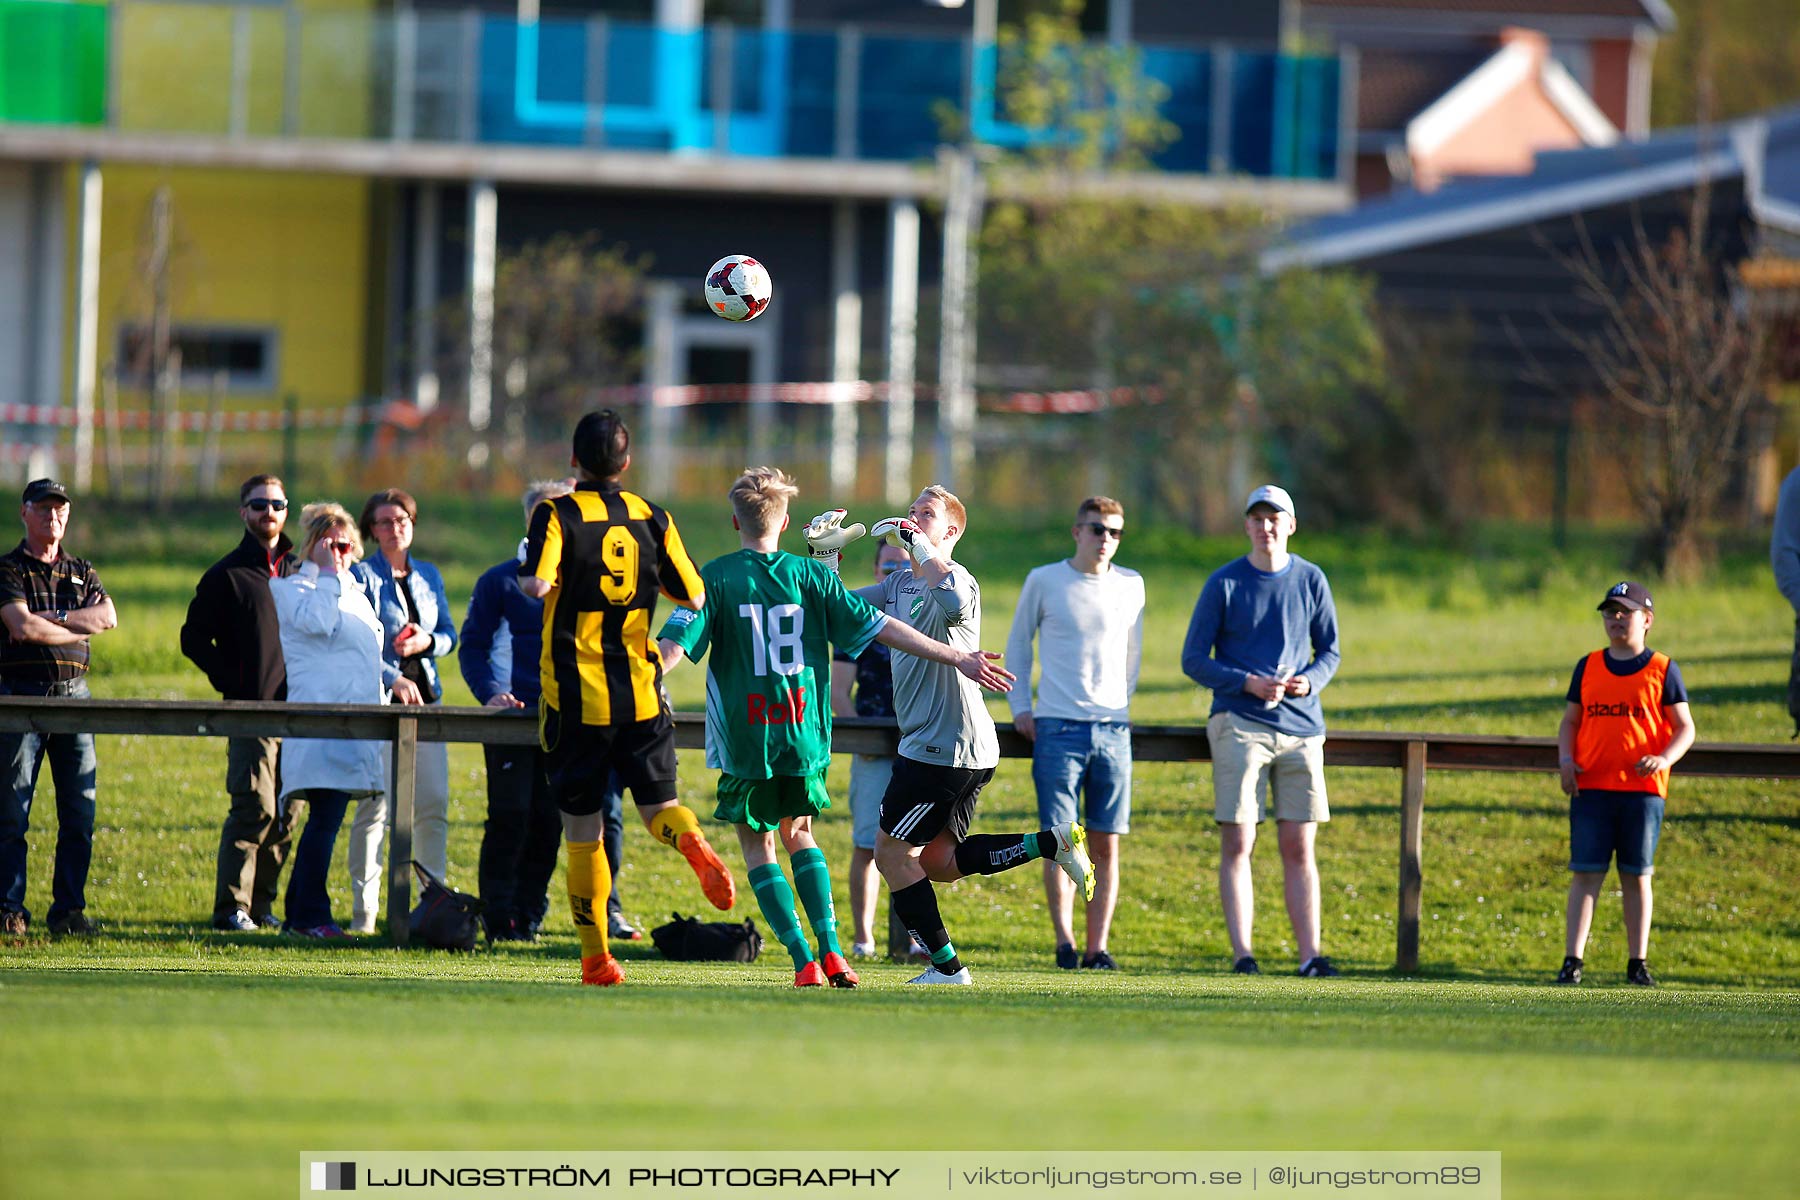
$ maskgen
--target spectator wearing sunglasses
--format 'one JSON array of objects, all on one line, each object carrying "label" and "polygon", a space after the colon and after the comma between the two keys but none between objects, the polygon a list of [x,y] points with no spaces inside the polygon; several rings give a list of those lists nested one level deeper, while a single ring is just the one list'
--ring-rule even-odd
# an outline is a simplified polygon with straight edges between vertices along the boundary
[{"label": "spectator wearing sunglasses", "polygon": [[[278,701],[286,698],[286,671],[270,580],[290,576],[300,565],[284,532],[289,506],[281,479],[258,473],[241,484],[239,515],[246,530],[238,546],[203,573],[180,633],[180,647],[224,700]],[[223,931],[250,932],[279,924],[273,913],[280,871],[289,854],[291,831],[277,811],[278,737],[231,737],[227,743],[227,813],[219,842],[212,926]]]},{"label": "spectator wearing sunglasses", "polygon": [[[1117,969],[1107,945],[1118,892],[1120,838],[1128,832],[1132,764],[1129,707],[1139,676],[1145,603],[1145,586],[1139,573],[1113,564],[1125,529],[1122,504],[1108,497],[1094,496],[1080,502],[1073,527],[1074,555],[1030,571],[1020,595],[1007,644],[1007,661],[1019,678],[1008,697],[1015,729],[1033,743],[1033,774],[1041,826],[1079,820],[1085,825],[1095,873],[1094,894],[1086,901],[1083,951],[1077,952],[1072,924],[1073,892],[1068,876],[1054,861],[1044,863],[1045,892],[1053,931],[1056,963],[1060,968]],[[1031,683],[1034,638],[1040,669],[1035,700]]]},{"label": "spectator wearing sunglasses", "polygon": [[[335,705],[384,703],[382,625],[369,600],[350,572],[363,550],[355,521],[341,505],[324,502],[307,505],[300,515],[304,533],[299,570],[268,584],[279,618],[281,646],[288,673],[289,702]],[[282,748],[280,790],[291,821],[298,808],[311,807],[294,856],[286,893],[284,932],[307,938],[343,938],[346,932],[332,919],[327,881],[335,840],[350,802],[384,794],[387,784],[387,754],[381,741],[287,738]]]}]

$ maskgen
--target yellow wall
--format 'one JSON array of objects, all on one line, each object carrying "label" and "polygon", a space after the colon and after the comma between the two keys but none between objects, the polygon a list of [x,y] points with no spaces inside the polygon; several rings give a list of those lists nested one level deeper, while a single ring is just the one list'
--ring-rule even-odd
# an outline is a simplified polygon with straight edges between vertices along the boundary
[{"label": "yellow wall", "polygon": [[388,34],[392,15],[369,11],[367,0],[296,0],[297,20],[290,24],[284,9],[245,3],[234,6],[149,0],[123,0],[118,6],[116,29],[117,126],[132,131],[229,133],[234,41],[241,27],[246,53],[244,132],[254,135],[282,135],[289,62],[297,63],[296,111],[290,118],[292,130],[304,136],[357,137],[384,136],[386,131],[371,128],[372,91],[381,85],[373,69],[379,40]]},{"label": "yellow wall", "polygon": [[[140,262],[149,251],[151,202],[156,189],[166,183],[172,190],[174,221],[171,308],[176,325],[274,326],[278,334],[278,383],[273,399],[293,391],[305,406],[336,405],[363,393],[369,278],[371,183],[361,179],[260,172],[206,171],[110,166],[104,168],[100,305],[100,357],[103,367],[117,354],[119,326],[149,323],[152,292]],[[79,173],[71,167],[69,179],[71,237],[76,226]],[[260,408],[272,398],[232,397]],[[75,253],[72,241],[70,259],[72,284]]]}]

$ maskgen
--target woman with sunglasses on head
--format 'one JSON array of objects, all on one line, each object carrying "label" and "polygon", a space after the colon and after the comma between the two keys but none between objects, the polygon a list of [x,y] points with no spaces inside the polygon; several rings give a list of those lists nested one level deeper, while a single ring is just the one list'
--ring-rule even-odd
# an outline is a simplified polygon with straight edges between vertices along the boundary
[{"label": "woman with sunglasses on head", "polygon": [[[385,699],[381,656],[382,628],[370,602],[350,572],[363,546],[352,517],[340,504],[321,502],[307,505],[301,512],[301,567],[292,575],[268,583],[278,616],[289,702],[317,704],[380,704]],[[327,884],[334,842],[350,800],[381,796],[386,788],[387,762],[382,743],[375,741],[285,738],[281,758],[282,803],[291,809],[297,803],[311,808],[294,857],[287,892],[284,931],[308,938],[340,938],[347,935],[332,919]]]},{"label": "woman with sunglasses on head", "polygon": [[[443,695],[435,662],[456,646],[456,627],[438,568],[411,555],[418,508],[412,495],[396,487],[375,492],[365,502],[358,523],[361,534],[376,541],[380,551],[356,566],[354,574],[382,624],[382,676],[396,704],[436,704]],[[440,880],[447,878],[448,746],[439,742],[418,745],[413,835],[413,859]],[[384,794],[359,801],[353,820],[349,856],[353,906],[352,932],[373,933],[379,912],[382,884],[382,844],[387,814]]]}]

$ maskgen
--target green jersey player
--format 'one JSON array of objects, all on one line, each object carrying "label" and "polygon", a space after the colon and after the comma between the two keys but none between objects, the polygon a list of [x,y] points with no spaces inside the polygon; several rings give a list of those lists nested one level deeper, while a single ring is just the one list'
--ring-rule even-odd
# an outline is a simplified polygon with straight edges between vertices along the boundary
[{"label": "green jersey player", "polygon": [[[765,919],[793,959],[796,986],[854,987],[860,981],[840,952],[826,860],[811,834],[811,818],[830,805],[824,782],[831,749],[829,678],[832,645],[854,657],[876,640],[921,658],[948,665],[987,690],[1005,691],[1014,679],[980,649],[958,649],[920,633],[843,588],[831,563],[785,553],[777,548],[796,489],[790,476],[772,467],[750,468],[736,480],[729,494],[742,549],[707,563],[700,572],[710,600],[705,609],[677,611],[658,633],[663,670],[707,656],[706,754],[708,767],[720,771],[715,817],[735,825],[751,885]],[[790,857],[795,881],[791,889],[774,856],[777,832]],[[817,958],[802,928],[795,907],[796,890],[819,944]]]}]

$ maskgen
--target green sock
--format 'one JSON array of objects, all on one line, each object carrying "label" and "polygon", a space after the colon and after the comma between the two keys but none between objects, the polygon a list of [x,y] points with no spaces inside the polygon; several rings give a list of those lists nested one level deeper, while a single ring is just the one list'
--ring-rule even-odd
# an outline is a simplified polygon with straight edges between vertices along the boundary
[{"label": "green sock", "polygon": [[829,872],[823,851],[815,846],[795,853],[791,859],[795,886],[819,945],[821,955],[831,953],[842,954],[838,938]]},{"label": "green sock", "polygon": [[774,935],[791,954],[796,971],[814,959],[796,913],[793,892],[778,864],[771,863],[752,868],[748,877],[759,906]]}]

